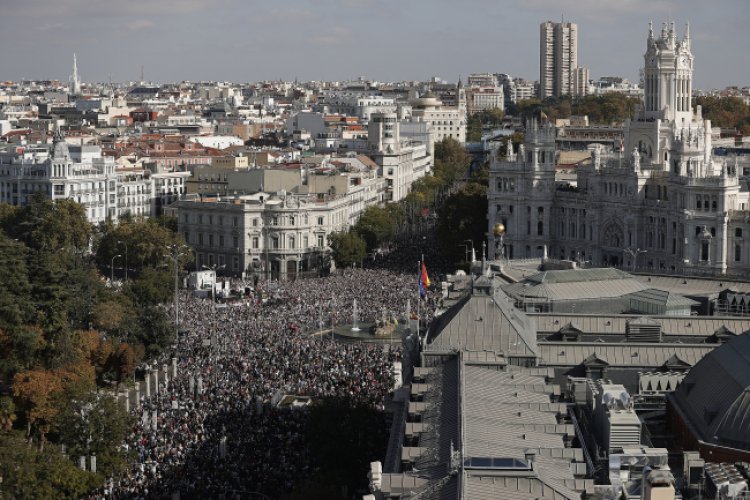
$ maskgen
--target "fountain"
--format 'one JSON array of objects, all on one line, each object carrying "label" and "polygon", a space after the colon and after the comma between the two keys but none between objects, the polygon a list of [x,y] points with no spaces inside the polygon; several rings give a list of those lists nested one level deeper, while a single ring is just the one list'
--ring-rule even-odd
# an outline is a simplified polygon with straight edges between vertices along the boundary
[{"label": "fountain", "polygon": [[360,331],[358,314],[357,301],[355,298],[353,301],[353,307],[352,322],[351,331],[356,331],[354,332]]}]

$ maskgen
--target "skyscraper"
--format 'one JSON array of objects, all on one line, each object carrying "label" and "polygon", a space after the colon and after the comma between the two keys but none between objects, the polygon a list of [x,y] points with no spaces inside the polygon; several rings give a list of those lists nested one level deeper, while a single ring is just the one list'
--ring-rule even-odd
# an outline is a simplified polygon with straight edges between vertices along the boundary
[{"label": "skyscraper", "polygon": [[548,21],[540,24],[540,98],[544,99],[551,96],[558,97],[562,95],[573,93],[575,77],[574,72],[578,65],[577,60],[577,25],[573,23],[555,23]]}]

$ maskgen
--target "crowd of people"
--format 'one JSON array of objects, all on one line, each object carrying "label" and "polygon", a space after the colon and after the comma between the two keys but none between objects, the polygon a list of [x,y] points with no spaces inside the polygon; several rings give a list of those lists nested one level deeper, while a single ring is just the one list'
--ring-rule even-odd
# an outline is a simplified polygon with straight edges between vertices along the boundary
[{"label": "crowd of people", "polygon": [[[209,298],[200,299],[186,293],[180,296],[180,334],[175,350],[156,362],[160,370],[158,388],[153,378],[150,398],[141,387],[140,399],[130,406],[137,421],[127,442],[135,462],[129,473],[109,484],[108,493],[117,498],[140,498],[170,496],[178,491],[183,498],[236,498],[250,492],[276,499],[317,470],[304,443],[305,409],[280,410],[276,405],[281,394],[308,396],[315,398],[336,397],[381,409],[394,386],[393,364],[402,357],[402,348],[394,344],[340,343],[324,332],[332,326],[352,322],[356,302],[357,314],[361,322],[373,322],[383,317],[404,319],[417,311],[418,283],[416,273],[401,273],[379,268],[347,270],[330,276],[279,283],[259,283],[250,294],[223,308]],[[432,293],[422,305],[421,316],[429,320]],[[235,283],[236,288],[244,290],[244,284]],[[177,357],[175,374],[172,357]]]}]

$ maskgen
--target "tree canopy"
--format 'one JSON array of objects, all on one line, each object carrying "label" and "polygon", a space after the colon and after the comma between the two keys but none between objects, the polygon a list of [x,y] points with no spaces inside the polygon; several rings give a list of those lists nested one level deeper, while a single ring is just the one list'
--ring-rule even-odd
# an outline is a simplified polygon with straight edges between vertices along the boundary
[{"label": "tree canopy", "polygon": [[702,114],[705,119],[711,120],[713,126],[717,126],[723,128],[733,128],[745,135],[750,135],[750,108],[740,97],[728,97],[706,96],[694,98],[693,106],[702,106]]},{"label": "tree canopy", "polygon": [[536,98],[519,101],[516,105],[517,114],[526,119],[537,117],[542,113],[551,121],[568,118],[572,115],[582,116],[587,115],[591,124],[605,124],[622,123],[627,119],[633,117],[638,101],[637,99],[628,97],[620,93],[611,92],[600,95],[592,95],[576,98],[565,96],[558,98],[549,97],[542,101]]},{"label": "tree canopy", "polygon": [[348,267],[361,261],[366,255],[366,246],[365,242],[356,231],[351,230],[346,232],[333,233],[329,235],[329,245],[332,251],[333,257],[337,265],[343,267]]}]

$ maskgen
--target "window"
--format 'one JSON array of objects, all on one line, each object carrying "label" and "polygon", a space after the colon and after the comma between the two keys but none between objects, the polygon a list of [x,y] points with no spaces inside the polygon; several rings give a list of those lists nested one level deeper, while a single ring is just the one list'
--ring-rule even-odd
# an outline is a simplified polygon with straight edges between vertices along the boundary
[{"label": "window", "polygon": [[252,248],[257,249],[259,248],[259,238],[257,237],[253,237],[252,240]]},{"label": "window", "polygon": [[214,246],[214,236],[213,234],[209,234],[208,241],[210,243],[208,243],[210,247]]},{"label": "window", "polygon": [[742,228],[735,228],[735,237],[737,238],[741,238],[742,236]]},{"label": "window", "polygon": [[259,226],[258,225],[258,218],[254,218],[252,222],[252,225],[255,227]]},{"label": "window", "polygon": [[289,236],[288,241],[288,248],[293,249],[297,248],[296,247],[296,241],[294,236]]},{"label": "window", "polygon": [[189,243],[190,241],[189,237],[190,235],[188,231],[187,231],[185,232],[184,233],[184,238],[186,243]]},{"label": "window", "polygon": [[544,226],[543,222],[541,221],[539,221],[537,225],[537,235],[539,236],[543,236]]},{"label": "window", "polygon": [[239,248],[239,239],[237,236],[233,236],[232,245],[235,249]]},{"label": "window", "polygon": [[220,235],[219,238],[219,247],[224,247],[225,240],[223,235]]},{"label": "window", "polygon": [[[324,218],[322,217],[318,217],[317,220],[317,224],[319,225],[323,225],[324,223]],[[318,246],[323,246],[321,245],[320,245]]]},{"label": "window", "polygon": [[317,238],[317,246],[321,248],[324,246],[324,236],[322,235],[318,235]]},{"label": "window", "polygon": [[734,260],[736,261],[740,261],[741,259],[741,245],[737,244],[735,246],[735,251]]},{"label": "window", "polygon": [[279,237],[277,236],[273,236],[271,239],[271,247],[274,249],[279,249],[279,242],[280,244]]},{"label": "window", "polygon": [[708,261],[709,259],[709,242],[707,241],[702,241],[701,248],[701,256],[700,260],[703,261]]},{"label": "window", "polygon": [[294,216],[290,216],[289,219],[289,225],[295,226],[295,218]]},{"label": "window", "polygon": [[233,219],[232,223],[233,227],[237,227],[238,225],[238,217],[234,216]]}]

